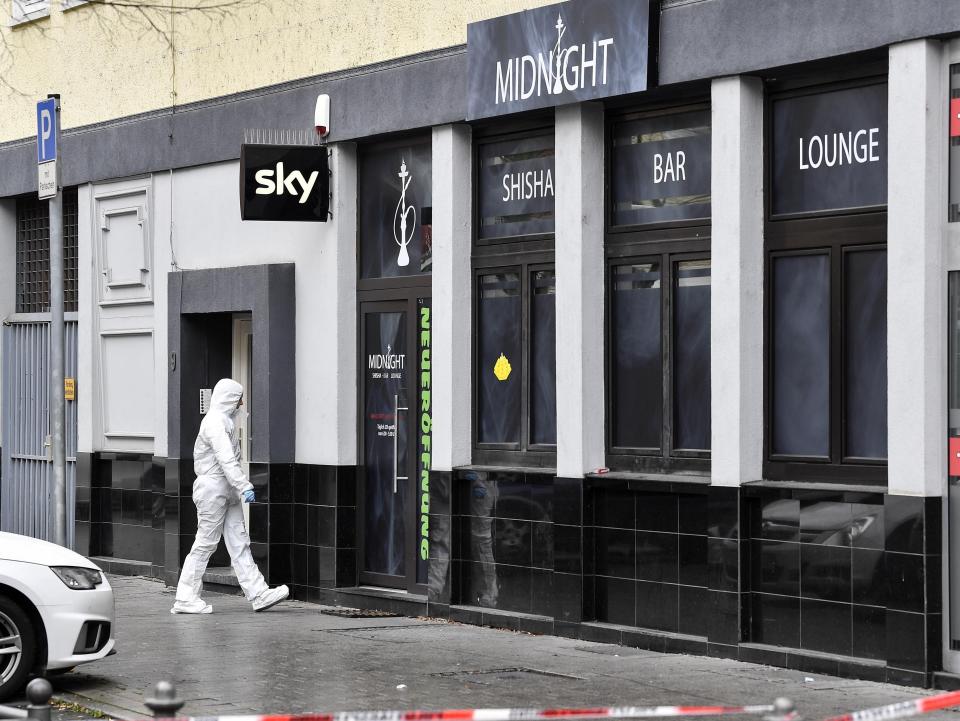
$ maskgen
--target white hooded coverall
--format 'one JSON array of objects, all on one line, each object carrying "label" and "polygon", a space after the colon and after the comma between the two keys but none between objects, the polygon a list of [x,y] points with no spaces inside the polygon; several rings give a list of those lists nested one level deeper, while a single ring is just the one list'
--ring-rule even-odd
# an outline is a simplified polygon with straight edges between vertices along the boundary
[{"label": "white hooded coverall", "polygon": [[192,496],[197,509],[198,525],[195,542],[184,562],[176,594],[176,602],[189,603],[198,600],[202,589],[202,577],[222,535],[240,585],[247,599],[251,602],[269,588],[252,556],[249,537],[245,527],[240,497],[243,492],[253,488],[240,465],[239,435],[234,420],[243,391],[242,386],[231,379],[221,379],[214,388],[209,409],[201,424],[194,448],[194,470],[197,475]]}]

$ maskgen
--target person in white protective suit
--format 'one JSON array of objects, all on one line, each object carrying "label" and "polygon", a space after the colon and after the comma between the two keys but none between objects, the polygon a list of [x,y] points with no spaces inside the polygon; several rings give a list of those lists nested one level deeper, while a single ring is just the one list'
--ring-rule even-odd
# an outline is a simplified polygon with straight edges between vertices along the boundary
[{"label": "person in white protective suit", "polygon": [[252,556],[249,537],[245,527],[241,501],[249,503],[255,500],[253,488],[240,465],[239,436],[235,420],[243,401],[243,387],[232,379],[222,379],[215,386],[208,411],[201,424],[194,448],[194,470],[196,474],[192,497],[197,509],[198,525],[196,539],[183,565],[171,614],[211,614],[212,606],[201,599],[202,577],[222,535],[242,590],[255,611],[267,610],[289,596],[289,589],[284,584],[270,590]]}]

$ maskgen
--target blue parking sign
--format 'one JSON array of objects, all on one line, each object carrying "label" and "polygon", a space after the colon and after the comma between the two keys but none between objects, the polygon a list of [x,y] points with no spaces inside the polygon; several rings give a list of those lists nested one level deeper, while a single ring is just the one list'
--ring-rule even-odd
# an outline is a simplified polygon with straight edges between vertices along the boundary
[{"label": "blue parking sign", "polygon": [[38,163],[43,163],[57,159],[56,135],[56,97],[37,102],[37,133]]}]

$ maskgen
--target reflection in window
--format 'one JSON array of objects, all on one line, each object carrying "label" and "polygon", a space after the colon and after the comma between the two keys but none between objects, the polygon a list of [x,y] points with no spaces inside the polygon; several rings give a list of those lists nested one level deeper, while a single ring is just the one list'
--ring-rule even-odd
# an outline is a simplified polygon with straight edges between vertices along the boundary
[{"label": "reflection in window", "polygon": [[846,457],[882,459],[887,457],[887,262],[885,249],[845,253],[844,341],[845,421],[845,453]]},{"label": "reflection in window", "polygon": [[674,447],[679,449],[706,450],[710,448],[711,419],[710,336],[711,268],[709,259],[678,262],[676,268],[674,304],[674,337],[673,341],[674,363]]},{"label": "reflection in window", "polygon": [[556,444],[556,371],[555,272],[551,270],[538,270],[531,273],[532,297],[532,332],[530,396],[531,415],[530,430],[532,444]]},{"label": "reflection in window", "polygon": [[830,456],[830,257],[824,254],[776,257],[773,261],[772,310],[772,454],[824,457]]},{"label": "reflection in window", "polygon": [[520,428],[522,389],[522,366],[521,277],[516,271],[484,275],[479,278],[478,301],[478,366],[477,370],[478,440],[482,443],[503,443],[516,444],[520,442]]},{"label": "reflection in window", "polygon": [[613,270],[611,310],[612,316],[613,387],[612,442],[613,447],[648,448],[659,448],[661,440],[662,406],[661,313],[661,275],[659,262],[615,266]]}]

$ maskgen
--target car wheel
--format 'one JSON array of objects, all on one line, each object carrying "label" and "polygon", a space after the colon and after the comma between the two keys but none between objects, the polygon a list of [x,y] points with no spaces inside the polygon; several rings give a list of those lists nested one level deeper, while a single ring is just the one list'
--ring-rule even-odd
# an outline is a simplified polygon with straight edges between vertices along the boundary
[{"label": "car wheel", "polygon": [[23,688],[35,664],[37,650],[36,633],[26,612],[15,601],[0,595],[0,702],[17,693]]}]

